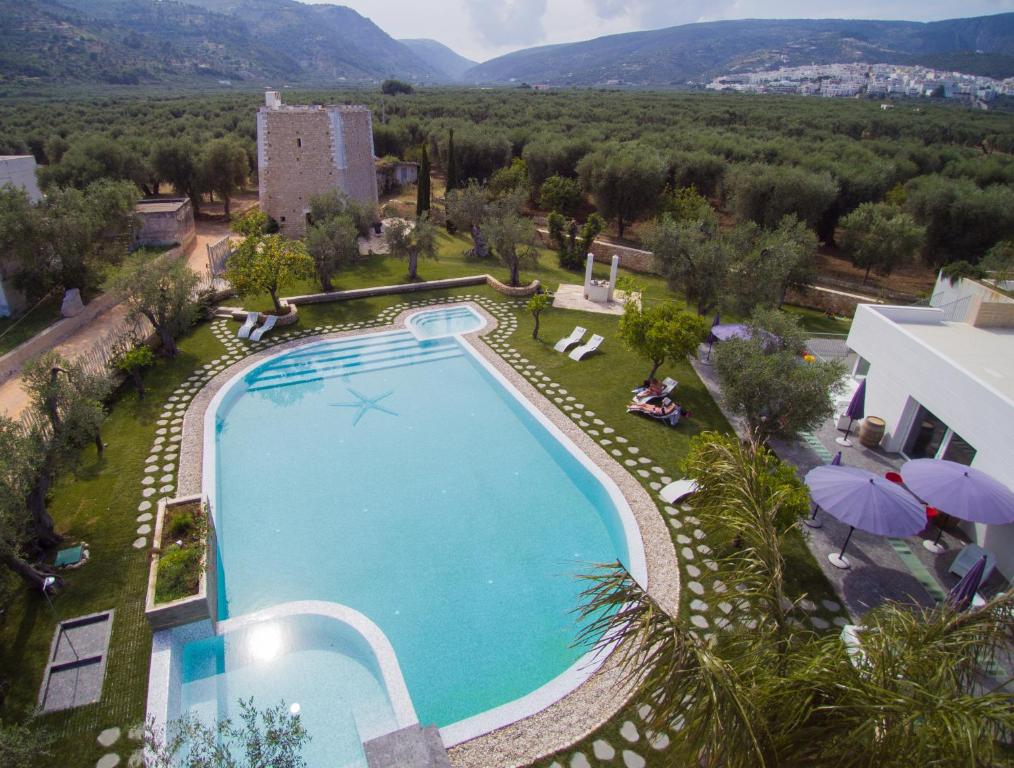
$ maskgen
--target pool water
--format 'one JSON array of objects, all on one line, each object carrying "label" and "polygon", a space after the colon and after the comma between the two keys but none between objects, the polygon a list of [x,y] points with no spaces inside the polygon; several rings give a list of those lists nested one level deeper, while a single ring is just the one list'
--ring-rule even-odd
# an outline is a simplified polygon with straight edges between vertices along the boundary
[{"label": "pool water", "polygon": [[297,616],[263,622],[224,636],[213,636],[186,644],[183,655],[182,708],[208,723],[230,717],[235,725],[240,723],[239,699],[253,698],[258,710],[277,705],[284,699],[286,706],[298,713],[311,738],[302,753],[309,766],[357,767],[366,765],[361,742],[397,729],[398,725],[375,663],[367,648],[348,636],[349,629],[321,616]]},{"label": "pool water", "polygon": [[[581,583],[574,577],[596,563],[631,560],[620,514],[608,489],[453,336],[421,341],[407,330],[312,343],[268,360],[220,393],[215,425],[212,484],[206,487],[214,509],[219,551],[219,619],[237,617],[293,600],[333,601],[360,611],[380,627],[392,644],[420,722],[445,727],[525,696],[570,669],[588,649],[574,646]],[[187,649],[192,692],[183,699],[204,715],[256,690],[262,706],[277,700],[322,701],[341,696],[345,679],[359,691],[365,678],[345,673],[350,663],[337,649],[304,648],[247,666],[231,663],[229,645]],[[357,739],[347,723],[309,730],[331,761],[361,759],[342,745]],[[464,316],[420,320],[423,329],[464,328]],[[359,703],[369,709],[377,699],[370,693]],[[215,675],[197,673],[215,667]]]},{"label": "pool water", "polygon": [[418,312],[410,316],[406,324],[417,338],[424,339],[440,338],[457,334],[471,333],[483,327],[486,323],[485,319],[468,306],[458,306]]}]

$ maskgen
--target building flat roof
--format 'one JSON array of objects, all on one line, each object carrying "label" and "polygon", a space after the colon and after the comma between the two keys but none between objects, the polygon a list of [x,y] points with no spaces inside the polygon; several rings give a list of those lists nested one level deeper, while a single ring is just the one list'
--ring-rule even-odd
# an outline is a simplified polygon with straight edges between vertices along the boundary
[{"label": "building flat roof", "polygon": [[[1014,329],[1002,328],[982,328],[959,322],[919,322],[891,317],[893,321],[910,335],[976,379],[998,392],[1007,399],[1014,403]],[[887,312],[879,312],[889,316]]]},{"label": "building flat roof", "polygon": [[136,210],[140,213],[169,213],[176,212],[188,202],[188,198],[169,198],[165,199],[145,200],[139,201],[136,206]]},{"label": "building flat roof", "polygon": [[31,158],[34,162],[34,156],[29,154],[24,155],[0,155],[0,161],[4,161],[24,159],[28,159]]}]

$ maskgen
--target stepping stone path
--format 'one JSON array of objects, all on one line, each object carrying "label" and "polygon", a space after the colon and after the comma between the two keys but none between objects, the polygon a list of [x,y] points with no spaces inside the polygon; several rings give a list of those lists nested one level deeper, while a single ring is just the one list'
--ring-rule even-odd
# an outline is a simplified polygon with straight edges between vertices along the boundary
[{"label": "stepping stone path", "polygon": [[614,748],[606,741],[599,739],[594,742],[592,746],[595,757],[600,760],[612,760],[616,753]]},{"label": "stepping stone path", "polygon": [[121,730],[117,726],[103,730],[97,737],[97,743],[103,747],[109,748],[119,740],[121,735]]},{"label": "stepping stone path", "polygon": [[96,763],[96,768],[115,768],[121,763],[121,758],[116,753],[109,753],[102,756]]}]

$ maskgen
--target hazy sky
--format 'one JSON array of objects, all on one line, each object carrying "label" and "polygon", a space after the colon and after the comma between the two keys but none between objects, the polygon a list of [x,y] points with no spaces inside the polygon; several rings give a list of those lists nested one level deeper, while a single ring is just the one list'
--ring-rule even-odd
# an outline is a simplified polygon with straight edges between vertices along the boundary
[{"label": "hazy sky", "polygon": [[836,0],[828,3],[817,0],[323,0],[348,6],[370,18],[394,38],[433,38],[449,46],[464,56],[481,61],[524,47],[581,40],[602,35],[702,21],[750,18],[849,18],[898,19],[926,21],[1014,11],[1014,0]]}]

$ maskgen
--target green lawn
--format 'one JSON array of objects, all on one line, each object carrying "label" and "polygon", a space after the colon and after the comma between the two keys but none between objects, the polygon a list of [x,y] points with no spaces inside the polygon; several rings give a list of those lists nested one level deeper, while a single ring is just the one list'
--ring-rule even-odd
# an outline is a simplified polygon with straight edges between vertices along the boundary
[{"label": "green lawn", "polygon": [[[142,605],[147,574],[148,550],[133,550],[143,469],[167,398],[196,369],[225,352],[205,322],[180,342],[180,356],[172,362],[163,362],[147,372],[148,397],[141,402],[131,391],[121,391],[113,404],[103,433],[109,446],[100,460],[90,447],[75,474],[61,479],[53,493],[51,509],[68,542],[83,540],[91,545],[92,559],[83,568],[66,573],[67,590],[54,601],[61,619],[114,607],[116,614],[102,702],[40,719],[40,724],[56,734],[55,759],[48,764],[62,768],[90,768],[105,751],[94,742],[99,731],[110,726],[125,728],[143,719],[150,641]],[[577,399],[670,476],[679,478],[678,463],[687,451],[690,437],[706,429],[728,430],[728,424],[689,365],[684,363],[659,371],[681,381],[677,398],[693,415],[674,429],[624,412],[630,389],[646,377],[649,367],[619,342],[616,316],[549,310],[543,314],[541,340],[531,340],[532,321],[525,309],[512,300],[503,305],[519,315],[519,328],[506,342]],[[7,609],[0,622],[0,664],[7,692],[0,717],[13,720],[28,714],[34,706],[56,618],[44,601],[7,577],[2,598]],[[403,303],[471,293],[504,303],[503,297],[484,286],[301,307],[298,329],[341,322],[371,321],[382,309]],[[489,271],[504,279],[505,269],[464,260],[465,239],[441,235],[441,259],[422,263],[420,273],[426,279]],[[388,259],[376,258],[342,274],[337,286],[351,288],[403,281],[405,265]],[[578,364],[552,350],[552,342],[566,334],[578,323],[607,338],[601,352]],[[817,598],[833,596],[801,539],[789,546],[789,570],[800,578],[795,586]],[[560,281],[580,282],[583,276],[559,270],[554,254],[542,252],[538,269],[524,273],[525,280],[535,274],[552,291]],[[666,296],[661,278],[641,278],[658,297]],[[622,721],[613,721],[601,732],[613,734]],[[647,487],[660,478],[637,478]],[[606,275],[606,266],[600,265],[596,274]],[[129,751],[118,745],[124,761]]]},{"label": "green lawn", "polygon": [[[441,228],[438,232],[438,258],[420,260],[418,268],[419,280],[434,280],[473,275],[490,274],[506,283],[510,272],[496,259],[479,260],[466,258],[465,253],[473,246],[470,239],[460,235],[450,235]],[[344,268],[333,281],[335,290],[347,290],[408,282],[406,262],[389,257],[373,256],[364,259],[361,263]],[[538,278],[547,290],[554,291],[561,282],[583,284],[584,273],[560,269],[556,252],[540,248],[537,266],[522,270],[522,280],[526,282]],[[313,280],[303,280],[283,291],[281,295],[300,295],[320,292],[320,286]],[[244,297],[241,303],[249,310],[272,311],[271,297],[265,294],[260,296]],[[657,276],[637,275],[637,279],[648,286],[652,295],[661,296],[668,293],[664,280]],[[609,278],[609,264],[595,264],[595,278]],[[237,298],[228,304],[240,303]],[[621,270],[625,274],[636,274]]]},{"label": "green lawn", "polygon": [[50,296],[23,316],[15,318],[0,318],[0,355],[5,354],[51,325],[60,319],[61,300],[59,296]]}]

